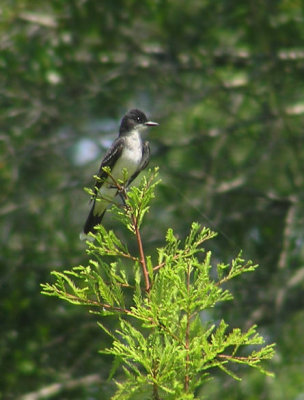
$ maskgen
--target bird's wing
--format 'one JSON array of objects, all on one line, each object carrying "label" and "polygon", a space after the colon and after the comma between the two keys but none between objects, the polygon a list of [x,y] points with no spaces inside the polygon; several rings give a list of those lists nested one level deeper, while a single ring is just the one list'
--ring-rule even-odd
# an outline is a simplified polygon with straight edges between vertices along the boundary
[{"label": "bird's wing", "polygon": [[145,141],[143,147],[143,154],[142,161],[140,167],[140,171],[144,169],[148,166],[150,159],[150,145],[148,141]]},{"label": "bird's wing", "polygon": [[108,167],[112,169],[114,165],[120,156],[124,147],[124,138],[122,137],[118,137],[113,143],[112,145],[107,151],[101,163],[100,168],[98,174],[99,179],[96,181],[95,186],[95,194],[96,196],[98,190],[102,185],[106,179],[107,179],[108,175],[104,170],[103,172],[103,167]]},{"label": "bird's wing", "polygon": [[145,141],[143,145],[143,149],[142,158],[141,162],[137,170],[131,177],[128,182],[128,185],[135,179],[142,170],[146,168],[149,163],[150,157],[150,145],[148,141]]}]

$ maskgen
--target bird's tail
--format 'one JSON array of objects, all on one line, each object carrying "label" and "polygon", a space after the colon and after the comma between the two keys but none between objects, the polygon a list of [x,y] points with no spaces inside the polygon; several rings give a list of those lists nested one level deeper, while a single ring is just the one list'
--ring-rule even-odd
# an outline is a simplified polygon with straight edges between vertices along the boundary
[{"label": "bird's tail", "polygon": [[88,234],[90,232],[94,233],[95,231],[95,226],[99,224],[101,222],[106,210],[106,207],[101,213],[95,214],[94,215],[94,210],[96,213],[95,204],[95,200],[94,203],[91,209],[83,229],[84,234]]}]

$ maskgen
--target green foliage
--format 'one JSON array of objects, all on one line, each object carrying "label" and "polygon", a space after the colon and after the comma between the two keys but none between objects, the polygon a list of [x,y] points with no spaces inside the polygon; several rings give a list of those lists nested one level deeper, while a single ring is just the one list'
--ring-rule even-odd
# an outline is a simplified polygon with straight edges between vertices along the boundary
[{"label": "green foliage", "polygon": [[[242,247],[245,255],[263,266],[254,273],[230,281],[229,286],[237,298],[232,307],[225,301],[215,309],[216,316],[223,314],[231,326],[250,326],[257,323],[264,336],[277,343],[277,356],[271,366],[278,380],[266,379],[253,368],[244,368],[242,385],[231,385],[225,374],[220,374],[203,388],[209,400],[222,398],[225,387],[225,399],[263,399],[282,400],[300,398],[304,392],[303,336],[304,230],[303,188],[304,184],[304,99],[303,68],[304,8],[302,2],[293,0],[269,1],[194,0],[88,1],[2,0],[1,4],[0,43],[1,98],[0,139],[1,291],[0,364],[2,397],[14,400],[30,392],[43,393],[49,384],[58,389],[52,395],[61,399],[90,400],[99,383],[85,385],[84,374],[107,371],[108,357],[92,358],[87,355],[108,344],[109,337],[96,335],[93,317],[80,308],[39,294],[39,283],[47,281],[52,268],[63,272],[64,266],[87,264],[87,257],[78,236],[88,212],[88,199],[82,189],[98,166],[104,152],[117,133],[120,117],[131,107],[139,107],[162,125],[149,138],[152,150],[151,165],[160,165],[163,184],[158,186],[158,197],[143,228],[143,236],[149,232],[144,248],[147,255],[157,256],[154,247],[162,247],[166,227],[174,227],[174,234],[182,240],[189,231],[189,221],[197,221],[219,232],[218,238],[207,243],[213,259],[226,261]],[[125,238],[120,225],[107,214],[104,223],[113,229],[120,239]],[[114,330],[116,321],[112,316],[107,322]],[[70,381],[78,383],[77,389],[71,390]],[[133,251],[132,241],[127,241],[129,249]],[[132,272],[131,261],[125,260]]]},{"label": "green foliage", "polygon": [[[165,246],[156,249],[158,261],[153,265],[151,256],[145,256],[141,239],[140,226],[154,196],[154,189],[158,182],[156,169],[143,178],[139,187],[132,187],[127,194],[121,183],[116,182],[125,200],[124,207],[113,206],[112,211],[134,236],[138,245],[138,255],[131,253],[114,232],[99,225],[96,234],[92,235],[94,242],[87,242],[90,261],[88,266],[79,266],[63,272],[54,271],[55,283],[42,285],[44,294],[58,297],[76,305],[85,305],[90,307],[91,311],[100,316],[115,315],[119,321],[119,328],[114,331],[105,326],[105,320],[98,325],[112,338],[112,346],[100,352],[114,356],[118,362],[114,364],[111,376],[120,363],[125,375],[125,379],[117,383],[117,391],[112,399],[195,399],[195,393],[212,375],[215,367],[236,379],[240,379],[233,365],[242,364],[255,368],[264,373],[269,374],[261,365],[262,361],[272,358],[274,354],[273,344],[264,345],[264,339],[257,333],[255,325],[243,332],[238,328],[231,329],[223,318],[218,324],[212,320],[212,310],[221,302],[232,300],[233,296],[225,283],[244,273],[254,271],[257,266],[250,261],[245,261],[240,254],[228,264],[212,264],[211,251],[206,251],[204,247],[206,242],[217,235],[208,228],[203,228],[197,223],[193,223],[185,240],[179,240],[171,228],[167,230]],[[202,322],[202,315],[208,311],[210,321]]]}]

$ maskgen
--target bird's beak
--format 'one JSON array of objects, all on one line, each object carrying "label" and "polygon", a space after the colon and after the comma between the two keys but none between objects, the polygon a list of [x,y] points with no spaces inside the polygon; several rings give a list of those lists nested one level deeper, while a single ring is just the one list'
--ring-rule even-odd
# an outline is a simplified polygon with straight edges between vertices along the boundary
[{"label": "bird's beak", "polygon": [[156,126],[160,125],[156,122],[151,121],[147,121],[147,123],[146,121],[144,125],[149,126]]}]

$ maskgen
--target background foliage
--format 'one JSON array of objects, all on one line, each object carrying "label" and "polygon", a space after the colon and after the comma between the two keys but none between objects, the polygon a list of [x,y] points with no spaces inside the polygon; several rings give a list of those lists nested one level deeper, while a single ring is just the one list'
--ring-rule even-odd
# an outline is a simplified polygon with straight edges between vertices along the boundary
[{"label": "background foliage", "polygon": [[[162,182],[143,231],[147,254],[150,246],[157,246],[169,225],[183,238],[190,223],[194,220],[219,232],[219,237],[213,241],[213,253],[228,263],[242,247],[244,256],[262,265],[256,272],[232,284],[235,302],[215,311],[213,318],[224,312],[227,320],[243,328],[257,322],[270,342],[277,342],[277,357],[272,366],[278,377],[271,381],[246,369],[241,386],[220,374],[205,392],[209,399],[217,399],[225,388],[225,399],[249,398],[298,399],[304,395],[303,370],[303,279],[303,182],[304,172],[303,130],[304,104],[303,92],[304,27],[302,2],[298,0],[261,1],[161,0],[130,0],[102,1],[92,0],[50,1],[4,0],[1,4],[0,40],[1,104],[0,124],[1,172],[0,216],[2,221],[1,238],[1,319],[0,352],[2,379],[0,390],[4,399],[26,398],[30,399],[47,397],[65,399],[101,398],[111,392],[111,384],[105,382],[111,359],[97,355],[97,351],[108,345],[108,337],[102,335],[93,318],[75,308],[40,295],[39,284],[48,280],[50,271],[85,262],[84,247],[78,236],[89,208],[87,197],[81,187],[89,185],[105,150],[116,134],[120,119],[127,109],[137,106],[162,125],[151,133],[152,166],[159,165]],[[107,216],[104,223],[117,226],[116,222]]]}]

